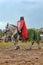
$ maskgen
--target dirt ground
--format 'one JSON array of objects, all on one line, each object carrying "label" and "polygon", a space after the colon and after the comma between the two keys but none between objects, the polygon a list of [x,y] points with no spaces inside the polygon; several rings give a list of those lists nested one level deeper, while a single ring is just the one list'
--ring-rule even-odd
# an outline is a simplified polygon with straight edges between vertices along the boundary
[{"label": "dirt ground", "polygon": [[33,50],[23,49],[15,50],[14,47],[9,47],[11,48],[7,47],[0,47],[0,65],[43,65],[43,49],[31,49]]}]

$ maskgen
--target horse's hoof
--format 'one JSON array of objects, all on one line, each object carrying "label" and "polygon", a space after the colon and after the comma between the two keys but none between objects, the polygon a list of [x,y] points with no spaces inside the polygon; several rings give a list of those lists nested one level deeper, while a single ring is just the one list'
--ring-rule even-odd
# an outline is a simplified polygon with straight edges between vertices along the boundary
[{"label": "horse's hoof", "polygon": [[38,47],[38,49],[41,49],[41,47]]},{"label": "horse's hoof", "polygon": [[29,49],[30,50],[32,50],[31,46]]},{"label": "horse's hoof", "polygon": [[14,49],[17,50],[21,48],[18,46]]}]

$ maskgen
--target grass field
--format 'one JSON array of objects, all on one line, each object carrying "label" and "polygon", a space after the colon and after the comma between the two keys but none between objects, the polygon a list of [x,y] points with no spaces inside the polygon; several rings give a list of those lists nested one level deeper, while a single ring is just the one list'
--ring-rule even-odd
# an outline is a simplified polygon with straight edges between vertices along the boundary
[{"label": "grass field", "polygon": [[[23,42],[19,41],[18,44],[20,47],[29,47],[31,44],[31,42]],[[0,46],[4,46],[2,47],[8,46],[12,46],[14,44],[12,42],[8,42],[0,41]],[[37,44],[38,43],[34,42],[34,46],[37,46]],[[40,45],[43,46],[43,43],[40,42]]]}]

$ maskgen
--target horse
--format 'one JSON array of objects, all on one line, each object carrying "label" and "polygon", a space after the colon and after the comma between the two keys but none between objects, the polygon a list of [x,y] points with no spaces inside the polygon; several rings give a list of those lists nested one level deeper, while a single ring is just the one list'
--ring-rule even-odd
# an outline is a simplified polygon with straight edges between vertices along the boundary
[{"label": "horse", "polygon": [[[16,42],[15,39],[15,35],[19,32],[17,30],[17,26],[12,24],[7,24],[6,29],[7,36],[10,32],[11,33],[11,37],[12,41],[14,44],[16,48],[16,49],[20,49],[19,44],[18,46],[18,42],[19,38],[18,40],[19,36],[18,34],[17,37]],[[33,33],[34,35],[32,39],[32,43],[30,47],[28,48],[31,49],[32,49],[33,43],[34,45],[35,33]],[[40,49],[41,49],[39,41],[37,41],[38,47]]]}]

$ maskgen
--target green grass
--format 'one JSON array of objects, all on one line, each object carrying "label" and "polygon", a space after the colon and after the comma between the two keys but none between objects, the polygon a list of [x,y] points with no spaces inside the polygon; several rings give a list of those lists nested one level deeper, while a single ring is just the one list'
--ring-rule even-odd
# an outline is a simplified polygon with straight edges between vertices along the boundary
[{"label": "green grass", "polygon": [[0,46],[12,46],[12,42],[8,42],[0,41]]},{"label": "green grass", "polygon": [[[29,47],[31,44],[31,42],[19,42],[19,45],[23,47],[24,48],[25,47]],[[37,44],[38,43],[34,42],[34,46],[37,46]],[[40,42],[40,45],[43,46],[43,43]]]},{"label": "green grass", "polygon": [[[23,42],[19,41],[18,44],[22,47],[27,47],[31,45],[31,42]],[[0,46],[12,46],[14,44],[12,42],[8,42],[0,41]],[[35,41],[34,45],[37,46],[37,43]],[[41,46],[43,46],[43,43],[40,43]]]}]

